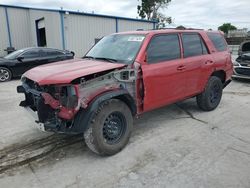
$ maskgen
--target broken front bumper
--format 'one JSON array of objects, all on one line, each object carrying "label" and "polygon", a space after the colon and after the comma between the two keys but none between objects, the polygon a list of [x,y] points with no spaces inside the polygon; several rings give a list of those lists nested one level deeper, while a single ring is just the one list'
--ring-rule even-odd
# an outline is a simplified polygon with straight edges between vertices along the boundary
[{"label": "broken front bumper", "polygon": [[49,94],[45,92],[43,92],[30,88],[28,84],[23,83],[23,85],[17,87],[17,92],[19,93],[23,93],[25,96],[25,100],[20,102],[20,106],[24,107],[34,118],[36,123],[37,123],[40,130],[66,133],[71,131],[69,128],[72,126],[73,122],[72,120],[77,112],[73,109],[69,109],[61,105],[60,105],[59,101],[55,99]]},{"label": "broken front bumper", "polygon": [[234,66],[234,71],[232,77],[234,78],[249,79],[250,81],[250,65],[248,66],[242,66],[239,64],[240,65]]},{"label": "broken front bumper", "polygon": [[19,93],[23,93],[25,96],[25,100],[20,102],[20,104],[19,105],[29,112],[30,115],[34,118],[36,123],[38,124],[38,128],[41,130],[46,131],[51,131],[51,128],[56,129],[57,125],[58,126],[55,120],[52,116],[52,114],[56,113],[54,111],[50,106],[45,104],[42,96],[42,92],[30,88],[27,84],[23,84],[23,85],[17,87],[17,92]]}]

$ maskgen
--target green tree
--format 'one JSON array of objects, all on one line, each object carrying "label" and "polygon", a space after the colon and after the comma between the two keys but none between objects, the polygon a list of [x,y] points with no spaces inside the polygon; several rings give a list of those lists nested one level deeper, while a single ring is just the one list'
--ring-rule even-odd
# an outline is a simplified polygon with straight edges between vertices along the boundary
[{"label": "green tree", "polygon": [[141,4],[137,6],[138,13],[140,17],[144,19],[145,18],[148,20],[152,20],[157,21],[161,24],[170,23],[172,23],[172,21],[171,17],[168,17],[163,14],[159,12],[159,9],[162,9],[167,8],[168,4],[172,1],[170,0],[138,0],[140,3]]},{"label": "green tree", "polygon": [[237,28],[233,25],[230,23],[224,23],[224,24],[218,27],[218,30],[222,31],[227,34],[228,34],[228,31],[231,30],[236,30]]},{"label": "green tree", "polygon": [[182,25],[180,25],[176,27],[176,29],[183,30],[185,30],[187,28]]}]

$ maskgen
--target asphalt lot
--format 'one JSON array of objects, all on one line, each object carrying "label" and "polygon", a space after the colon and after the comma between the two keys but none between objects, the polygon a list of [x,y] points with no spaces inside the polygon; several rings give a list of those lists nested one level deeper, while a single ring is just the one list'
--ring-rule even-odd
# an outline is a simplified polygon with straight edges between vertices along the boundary
[{"label": "asphalt lot", "polygon": [[67,136],[41,132],[35,127],[34,120],[18,105],[23,96],[16,94],[15,90],[20,81],[15,80],[7,83],[0,83],[0,119],[1,123],[0,130],[0,187],[54,187],[85,187],[185,187],[211,187],[215,188],[230,187],[250,187],[250,82],[234,81],[224,90],[222,102],[216,110],[211,112],[203,112],[198,109],[194,99],[191,99],[156,110],[146,114],[136,120],[133,134],[129,143],[123,151],[112,157],[100,157],[89,151],[82,140],[82,136]]}]

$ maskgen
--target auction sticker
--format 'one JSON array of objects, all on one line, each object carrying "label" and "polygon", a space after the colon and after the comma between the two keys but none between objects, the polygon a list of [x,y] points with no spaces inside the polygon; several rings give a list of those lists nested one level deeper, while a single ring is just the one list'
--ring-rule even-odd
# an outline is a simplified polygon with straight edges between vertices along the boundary
[{"label": "auction sticker", "polygon": [[128,38],[128,41],[133,42],[142,42],[143,41],[145,37],[143,36],[132,36]]}]

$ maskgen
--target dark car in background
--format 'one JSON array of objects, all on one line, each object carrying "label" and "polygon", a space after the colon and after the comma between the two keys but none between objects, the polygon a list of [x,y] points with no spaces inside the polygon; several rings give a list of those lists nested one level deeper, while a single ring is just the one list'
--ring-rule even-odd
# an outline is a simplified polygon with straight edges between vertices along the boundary
[{"label": "dark car in background", "polygon": [[74,58],[74,53],[66,50],[61,50],[49,48],[36,47],[32,47],[30,48],[26,48],[19,50],[13,52],[2,58],[0,58],[0,82],[4,82],[10,80],[11,80],[11,78],[20,76],[25,72],[30,69],[37,66],[54,62],[61,61]]},{"label": "dark car in background", "polygon": [[240,45],[239,50],[238,57],[234,63],[234,73],[232,77],[234,78],[249,79],[250,81],[250,41],[245,41]]}]

